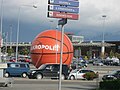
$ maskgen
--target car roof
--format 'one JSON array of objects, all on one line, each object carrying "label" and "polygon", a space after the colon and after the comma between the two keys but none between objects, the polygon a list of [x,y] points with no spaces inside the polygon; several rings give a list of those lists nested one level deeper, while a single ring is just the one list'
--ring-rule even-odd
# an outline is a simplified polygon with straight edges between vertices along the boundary
[{"label": "car roof", "polygon": [[21,62],[7,62],[7,64],[27,64],[29,63]]},{"label": "car roof", "polygon": [[92,71],[94,70],[86,69],[79,69],[82,70],[88,71]]},{"label": "car roof", "polygon": [[74,69],[79,71],[84,70],[88,71],[92,71],[94,70],[86,69]]},{"label": "car roof", "polygon": [[[45,65],[61,65],[59,63],[45,63],[47,64],[42,64]],[[62,64],[62,65],[66,65],[67,67],[67,64]]]}]

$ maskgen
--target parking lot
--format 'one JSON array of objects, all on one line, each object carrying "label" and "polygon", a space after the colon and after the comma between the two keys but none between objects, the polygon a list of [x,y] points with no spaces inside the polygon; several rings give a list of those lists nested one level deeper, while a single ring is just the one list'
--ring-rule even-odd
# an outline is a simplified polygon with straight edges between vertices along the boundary
[{"label": "parking lot", "polygon": [[[9,87],[0,87],[0,90],[58,90],[59,80],[55,79],[56,80],[52,80],[49,78],[44,78],[41,80],[33,79],[23,78],[17,77],[13,77],[13,84],[8,86]],[[65,90],[93,90],[93,89],[98,87],[98,82],[102,80],[102,78],[101,80],[102,76],[112,71],[113,70],[118,70],[120,67],[118,66],[94,66],[90,64],[91,65],[87,65],[89,66],[85,68],[89,69],[99,72],[99,80],[97,79],[89,81],[85,80],[63,80],[62,83],[62,89]],[[31,66],[31,69],[34,69],[34,66]]]},{"label": "parking lot", "polygon": [[[92,70],[99,73],[99,78],[101,81],[101,77],[106,74],[110,73],[111,71],[120,69],[120,66],[105,66],[107,65],[101,66],[93,66],[92,64],[88,64],[88,66],[82,69],[87,69]],[[31,69],[37,69],[32,65],[30,65]]]}]

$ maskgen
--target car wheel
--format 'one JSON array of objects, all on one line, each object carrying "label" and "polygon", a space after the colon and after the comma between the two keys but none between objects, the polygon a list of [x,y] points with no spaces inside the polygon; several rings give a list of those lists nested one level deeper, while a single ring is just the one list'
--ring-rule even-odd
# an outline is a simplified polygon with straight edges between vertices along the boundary
[{"label": "car wheel", "polygon": [[36,79],[42,79],[43,78],[41,74],[37,74],[36,77]]},{"label": "car wheel", "polygon": [[61,76],[61,80],[65,80],[65,75],[63,73]]},{"label": "car wheel", "polygon": [[6,72],[4,75],[5,77],[9,77],[10,76],[9,73]]},{"label": "car wheel", "polygon": [[22,73],[22,77],[25,78],[27,77],[27,74],[26,73]]},{"label": "car wheel", "polygon": [[75,80],[75,77],[74,76],[70,76],[70,80]]}]

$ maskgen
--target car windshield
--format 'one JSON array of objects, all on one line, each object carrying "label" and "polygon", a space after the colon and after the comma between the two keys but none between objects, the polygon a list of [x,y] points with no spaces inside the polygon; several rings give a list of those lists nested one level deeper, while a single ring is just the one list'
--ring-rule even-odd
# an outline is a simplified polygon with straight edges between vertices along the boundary
[{"label": "car windshield", "polygon": [[42,65],[37,69],[43,69],[47,66],[43,64],[44,65]]},{"label": "car windshield", "polygon": [[71,73],[75,73],[80,70],[76,69],[74,70],[72,70]]},{"label": "car windshield", "polygon": [[110,72],[110,75],[114,75],[118,72],[117,71],[114,71]]}]

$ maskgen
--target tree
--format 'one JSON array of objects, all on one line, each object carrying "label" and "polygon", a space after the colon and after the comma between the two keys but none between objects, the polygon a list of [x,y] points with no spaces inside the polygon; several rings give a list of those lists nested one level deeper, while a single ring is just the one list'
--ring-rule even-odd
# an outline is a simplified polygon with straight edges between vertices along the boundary
[{"label": "tree", "polygon": [[98,78],[98,74],[97,74],[93,72],[88,72],[84,74],[83,77],[88,80],[93,80],[94,78]]},{"label": "tree", "polygon": [[92,53],[89,51],[87,51],[87,55],[88,59],[91,59],[92,57]]},{"label": "tree", "polygon": [[113,51],[111,49],[110,53],[110,57],[111,59],[114,55],[115,56]]},{"label": "tree", "polygon": [[12,52],[13,54],[14,52],[13,48],[8,48],[7,52],[9,57],[10,55],[11,57]]},{"label": "tree", "polygon": [[120,59],[120,54],[116,52],[115,54],[115,58],[116,57]]},{"label": "tree", "polygon": [[23,48],[20,52],[21,55],[28,55],[30,51],[26,46],[25,48]]}]

